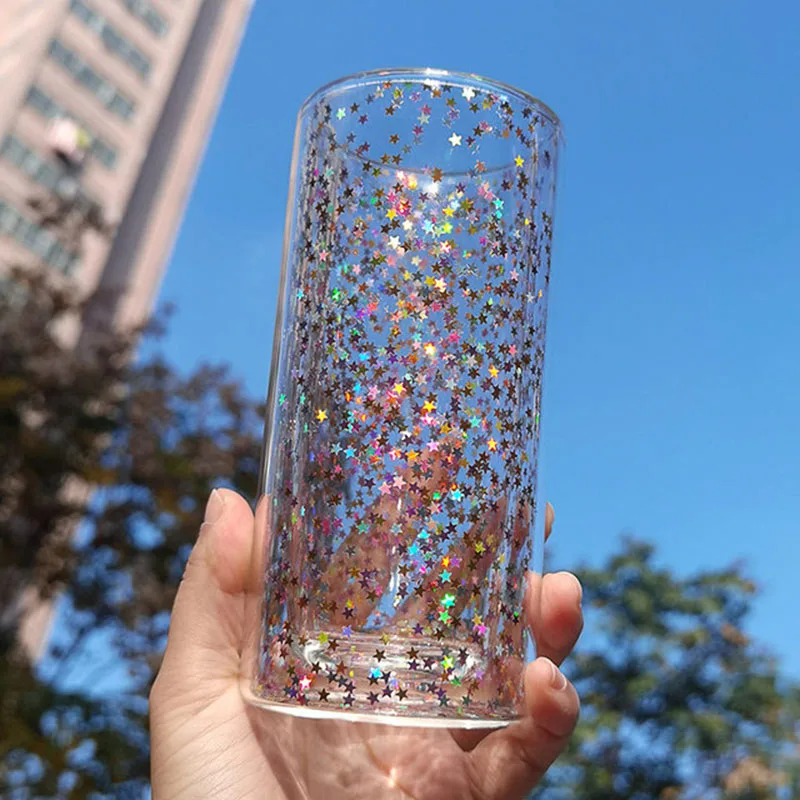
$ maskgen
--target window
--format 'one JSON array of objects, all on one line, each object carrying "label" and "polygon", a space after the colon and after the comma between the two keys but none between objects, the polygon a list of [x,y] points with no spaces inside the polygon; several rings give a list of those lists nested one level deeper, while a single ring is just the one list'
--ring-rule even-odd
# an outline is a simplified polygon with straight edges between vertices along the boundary
[{"label": "window", "polygon": [[14,135],[7,135],[0,146],[0,157],[16,166],[37,184],[50,191],[55,191],[62,176],[62,172],[54,165],[45,161],[27,147]]},{"label": "window", "polygon": [[[75,191],[76,181],[61,168],[55,164],[41,157],[13,134],[8,134],[0,146],[0,157],[17,167],[33,181],[47,191],[61,194],[67,192],[71,194]],[[81,189],[77,187],[76,201],[85,207],[95,205],[94,201]]]},{"label": "window", "polygon": [[90,142],[88,150],[90,154],[109,170],[114,169],[118,156],[117,150],[87,128],[85,124],[58,104],[42,90],[34,84],[30,89],[25,103],[46,119],[63,118],[73,119],[87,135]]},{"label": "window", "polygon": [[47,264],[67,276],[73,275],[79,266],[80,260],[76,254],[66,249],[51,232],[39,226],[33,222],[15,208],[0,198],[0,234],[6,234],[20,243]]},{"label": "window", "polygon": [[77,54],[61,43],[58,39],[53,39],[50,45],[50,54],[53,59],[64,67],[72,76],[75,81],[83,85],[100,100],[104,106],[125,120],[130,120],[135,110],[135,104],[127,98],[112,84],[105,78],[99,74]]},{"label": "window", "polygon": [[113,53],[121,60],[133,69],[141,78],[146,80],[150,76],[151,66],[150,60],[121,34],[106,18],[89,6],[82,0],[71,0],[70,9],[75,16],[100,37],[107,49]]},{"label": "window", "polygon": [[100,210],[99,204],[83,190],[75,176],[62,167],[41,157],[13,134],[8,134],[0,146],[0,156],[14,165],[24,173],[33,181],[58,197],[69,202],[71,207],[80,210],[85,214]]},{"label": "window", "polygon": [[169,24],[147,0],[120,0],[132,15],[139,19],[144,25],[150,29],[153,34],[160,38],[164,37],[169,29]]},{"label": "window", "polygon": [[106,104],[109,109],[110,110],[125,120],[130,117],[132,113],[132,108],[130,103],[123,97],[118,94],[115,94],[109,98]]}]

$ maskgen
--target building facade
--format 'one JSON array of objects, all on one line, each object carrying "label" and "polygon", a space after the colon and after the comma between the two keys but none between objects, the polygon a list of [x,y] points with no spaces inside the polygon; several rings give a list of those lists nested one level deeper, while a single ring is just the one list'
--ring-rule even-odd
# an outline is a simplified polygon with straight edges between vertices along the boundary
[{"label": "building facade", "polygon": [[[12,264],[44,263],[58,280],[65,280],[85,291],[102,288],[102,308],[95,309],[98,320],[123,324],[140,320],[151,310],[249,13],[252,0],[1,0],[0,5],[0,272]],[[65,224],[43,225],[42,204],[54,203],[73,220],[82,220],[73,237]]]},{"label": "building facade", "polygon": [[[100,290],[85,319],[61,333],[76,343],[88,325],[125,325],[143,320],[151,310],[246,22],[252,0],[0,0],[0,280],[12,265],[45,265],[55,281],[63,281],[86,294]],[[35,659],[43,652],[52,618],[52,606],[31,590],[20,596],[21,643]],[[43,224],[52,209],[63,211],[54,225]]]}]

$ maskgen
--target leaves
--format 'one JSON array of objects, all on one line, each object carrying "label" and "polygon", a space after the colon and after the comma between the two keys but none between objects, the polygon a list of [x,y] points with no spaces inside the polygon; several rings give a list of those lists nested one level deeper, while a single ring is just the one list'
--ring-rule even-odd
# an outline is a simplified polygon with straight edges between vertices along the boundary
[{"label": "leaves", "polygon": [[[142,336],[161,336],[163,324],[126,332],[94,331],[76,345],[63,336],[65,320],[85,313],[88,304],[52,287],[43,276],[17,272],[18,291],[0,296],[0,718],[0,796],[55,797],[137,796],[148,780],[147,693],[163,649],[173,598],[210,489],[223,483],[255,495],[263,407],[246,397],[224,367],[203,365],[188,376],[179,375],[159,356],[138,362],[132,356]],[[717,798],[777,798],[779,785],[791,796],[800,796],[797,722],[800,717],[800,688],[781,677],[776,663],[746,635],[747,616],[756,588],[740,565],[681,578],[657,564],[653,545],[628,539],[603,566],[582,570],[588,633],[568,669],[583,698],[583,717],[570,748],[536,795],[543,798],[579,797],[583,800]],[[61,598],[49,655],[34,666],[17,642],[24,611],[19,602],[34,586],[41,597]],[[103,692],[95,685],[117,667],[120,673]]]},{"label": "leaves", "polygon": [[582,569],[589,644],[580,646],[567,671],[578,688],[583,704],[582,718],[572,746],[534,796],[544,798],[574,797],[589,798],[776,798],[799,767],[797,686],[780,677],[776,665],[742,631],[755,589],[740,565],[681,578],[656,565],[653,545],[627,538],[604,567]]},{"label": "leaves", "polygon": [[[5,665],[0,674],[0,795],[89,797],[146,784],[149,772],[146,697],[163,648],[169,612],[188,551],[197,534],[207,497],[213,485],[228,484],[256,491],[262,409],[245,396],[225,368],[206,365],[182,377],[158,356],[137,363],[132,355],[147,330],[93,331],[76,344],[63,335],[67,320],[85,314],[89,304],[53,288],[44,277],[28,270],[14,273],[20,291],[0,296],[0,573],[0,651]],[[39,597],[60,597],[52,653],[34,667],[16,641],[25,614],[19,600],[35,587]],[[100,663],[123,666],[116,687],[98,694],[93,685],[107,670],[91,675],[100,651]]]}]

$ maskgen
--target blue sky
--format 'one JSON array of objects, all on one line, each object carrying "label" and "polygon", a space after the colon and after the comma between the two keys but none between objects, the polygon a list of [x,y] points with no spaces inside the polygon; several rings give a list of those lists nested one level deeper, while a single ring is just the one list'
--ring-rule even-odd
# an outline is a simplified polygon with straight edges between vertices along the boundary
[{"label": "blue sky", "polygon": [[800,677],[797,580],[800,569],[800,309],[800,4],[710,0],[700,3],[552,0],[522,3],[430,2],[335,2],[275,3],[257,2],[160,296],[179,305],[164,350],[183,369],[204,359],[230,362],[254,395],[265,393],[270,357],[294,117],[303,98],[320,84],[358,70],[390,66],[429,66],[477,72],[518,86],[539,96],[562,116],[567,142],[559,184],[543,424],[544,482],[557,511],[556,563],[560,568],[603,557],[623,530],[657,542],[662,562],[682,570],[719,566],[742,557],[762,589],[750,630],[783,657],[786,669]]}]

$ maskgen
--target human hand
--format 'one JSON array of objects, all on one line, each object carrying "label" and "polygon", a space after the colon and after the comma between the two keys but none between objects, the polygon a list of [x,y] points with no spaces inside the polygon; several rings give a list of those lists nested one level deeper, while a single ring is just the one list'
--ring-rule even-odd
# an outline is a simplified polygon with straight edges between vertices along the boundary
[{"label": "human hand", "polygon": [[[566,572],[531,578],[541,581],[541,604],[529,614],[540,657],[525,668],[526,717],[493,732],[398,727],[378,724],[305,719],[265,711],[246,705],[239,691],[241,646],[246,632],[245,612],[253,546],[253,516],[245,500],[230,490],[214,491],[176,599],[163,664],[151,694],[152,789],[155,800],[282,798],[371,798],[412,797],[421,800],[523,798],[564,748],[577,720],[579,703],[576,691],[556,667],[571,651],[582,629],[581,590],[576,578]],[[548,505],[547,534],[552,527],[552,511]]]}]

